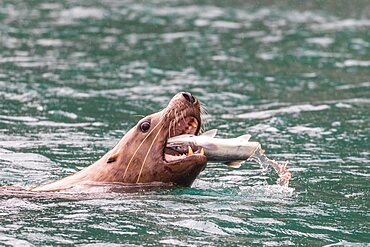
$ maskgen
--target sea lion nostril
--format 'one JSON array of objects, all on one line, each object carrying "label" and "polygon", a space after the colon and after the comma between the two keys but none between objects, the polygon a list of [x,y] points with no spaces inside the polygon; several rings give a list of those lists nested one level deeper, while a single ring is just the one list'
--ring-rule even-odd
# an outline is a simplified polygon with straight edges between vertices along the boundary
[{"label": "sea lion nostril", "polygon": [[193,97],[191,93],[187,92],[183,92],[182,94],[186,100],[190,102],[190,103],[194,103],[195,102],[195,98]]}]

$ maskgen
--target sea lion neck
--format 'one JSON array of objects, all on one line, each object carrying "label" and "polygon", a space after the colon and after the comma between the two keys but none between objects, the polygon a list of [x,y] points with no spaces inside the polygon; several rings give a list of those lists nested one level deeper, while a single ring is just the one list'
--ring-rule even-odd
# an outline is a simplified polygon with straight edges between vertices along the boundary
[{"label": "sea lion neck", "polygon": [[167,183],[178,185],[189,186],[206,166],[207,160],[204,154],[190,152],[182,156],[178,156],[166,153],[167,138],[183,134],[198,134],[201,125],[200,108],[200,101],[189,93],[183,92],[174,96],[169,103],[166,108],[156,113],[147,116],[142,119],[132,128],[125,134],[115,147],[92,165],[72,175],[57,181],[33,188],[32,191],[48,191],[63,190],[88,181],[97,182],[127,183],[130,184],[158,182]]}]

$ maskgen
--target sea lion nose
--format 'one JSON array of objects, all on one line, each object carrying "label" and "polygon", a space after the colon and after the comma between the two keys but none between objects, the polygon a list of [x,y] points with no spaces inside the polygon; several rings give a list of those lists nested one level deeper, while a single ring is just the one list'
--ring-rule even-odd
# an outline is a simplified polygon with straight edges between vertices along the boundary
[{"label": "sea lion nose", "polygon": [[187,92],[183,92],[182,94],[185,99],[189,102],[193,104],[195,102],[195,98],[193,97],[191,93]]}]

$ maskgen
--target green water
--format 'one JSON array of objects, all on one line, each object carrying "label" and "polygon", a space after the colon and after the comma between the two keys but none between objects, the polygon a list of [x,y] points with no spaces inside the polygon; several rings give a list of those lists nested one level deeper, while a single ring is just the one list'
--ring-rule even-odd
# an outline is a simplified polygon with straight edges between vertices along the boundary
[{"label": "green water", "polygon": [[8,195],[0,196],[0,245],[30,246],[35,245],[204,246],[324,246],[368,246],[370,242],[370,165],[370,33],[370,5],[367,0],[351,1],[126,1],[117,0],[96,1],[22,1],[2,0],[0,4],[0,185],[30,186],[62,177],[88,166],[111,148],[138,119],[137,115],[145,115],[162,109],[178,91],[190,91],[207,106],[207,128],[218,128],[220,136],[227,138],[249,133],[254,141],[260,142],[270,158],[290,161],[292,192],[274,185],[278,175],[272,171],[263,174],[257,163],[247,163],[239,169],[230,169],[224,164],[210,164],[190,188],[180,188],[82,198],[25,198]]}]

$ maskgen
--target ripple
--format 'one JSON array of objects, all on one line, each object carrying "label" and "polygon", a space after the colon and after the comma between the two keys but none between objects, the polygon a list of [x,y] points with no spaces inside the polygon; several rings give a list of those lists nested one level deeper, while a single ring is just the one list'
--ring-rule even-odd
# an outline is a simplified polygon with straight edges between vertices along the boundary
[{"label": "ripple", "polygon": [[350,60],[346,60],[342,63],[336,63],[336,66],[341,68],[346,67],[370,67],[370,60],[366,61],[352,60],[348,59]]},{"label": "ripple", "polygon": [[67,23],[72,20],[75,19],[82,19],[89,18],[98,19],[102,19],[106,14],[104,10],[99,8],[87,7],[88,8],[80,7],[74,7],[72,8],[63,10],[60,12],[59,23]]},{"label": "ripple", "polygon": [[1,207],[2,212],[7,212],[11,211],[11,213],[20,213],[20,211],[25,210],[41,210],[44,208],[43,207],[31,202],[23,200],[24,199],[15,198],[12,198],[8,199],[2,199],[0,209]]},{"label": "ripple", "polygon": [[66,123],[60,122],[48,121],[44,121],[40,120],[42,121],[32,122],[30,122],[26,125],[33,126],[37,126],[54,127],[67,127],[71,128],[82,127],[92,126],[94,124],[92,123]]},{"label": "ripple", "polygon": [[6,234],[0,233],[0,241],[4,244],[14,246],[33,246],[29,241],[16,238],[17,237],[8,236],[8,234]]},{"label": "ripple", "polygon": [[267,225],[275,224],[280,225],[285,225],[285,223],[271,218],[250,218],[249,220],[255,223]]},{"label": "ripple", "polygon": [[0,115],[0,119],[11,120],[12,122],[16,121],[25,122],[36,122],[40,120],[38,119],[33,117],[25,116],[8,116]]},{"label": "ripple", "polygon": [[215,28],[228,29],[239,29],[243,26],[239,23],[234,22],[220,21],[214,21],[213,23],[212,21],[211,27]]},{"label": "ripple", "polygon": [[361,82],[363,83],[353,84],[348,84],[337,86],[336,89],[341,90],[347,90],[357,88],[370,88],[370,82]]},{"label": "ripple", "polygon": [[321,111],[325,110],[330,109],[330,106],[326,105],[317,105],[306,104],[302,105],[295,105],[281,108],[273,110],[269,110],[263,111],[240,114],[236,117],[243,119],[263,119],[270,118],[276,115],[283,114],[289,114],[305,112],[317,111]]},{"label": "ripple", "polygon": [[212,222],[196,220],[181,220],[183,221],[179,221],[172,223],[173,225],[182,227],[187,228],[194,231],[198,231],[205,232],[209,234],[224,235],[229,235],[225,232],[218,226],[214,223]]},{"label": "ripple", "polygon": [[344,20],[328,21],[324,23],[316,24],[311,25],[311,28],[316,31],[339,31],[344,29],[353,28],[366,28],[370,26],[370,20],[368,19],[346,19]]},{"label": "ripple", "polygon": [[178,239],[169,238],[168,239],[164,239],[159,242],[162,244],[164,244],[174,246],[189,246],[189,244],[185,242],[177,240]]},{"label": "ripple", "polygon": [[63,45],[63,41],[58,39],[40,39],[36,41],[37,44],[43,46],[50,47],[48,46],[58,47]]},{"label": "ripple", "polygon": [[[0,152],[0,166],[1,170],[0,175],[3,179],[2,182],[6,182],[8,184],[17,184],[22,186],[29,185],[38,181],[48,179],[51,171],[55,170],[56,168],[50,160],[46,157],[39,154],[30,153],[10,152],[6,152],[4,153]],[[24,173],[25,170],[28,173]]]},{"label": "ripple", "polygon": [[327,247],[344,246],[361,247],[364,247],[368,246],[368,243],[360,243],[344,241],[341,241],[336,243],[325,245],[322,247]]},{"label": "ripple", "polygon": [[316,127],[298,126],[293,126],[295,127],[290,127],[289,126],[288,131],[294,134],[303,134],[303,133],[308,135],[311,137],[320,137],[323,135],[329,135],[333,133],[330,131],[325,131],[325,129],[324,128]]},{"label": "ripple", "polygon": [[62,111],[60,110],[56,111],[52,110],[52,111],[47,112],[53,115],[58,115],[71,119],[77,119],[78,117],[78,115],[74,113]]},{"label": "ripple", "polygon": [[329,37],[316,37],[314,38],[310,38],[306,39],[306,42],[320,45],[326,47],[330,45],[334,42],[334,39]]}]

